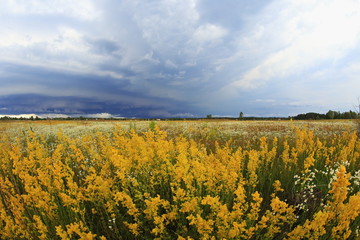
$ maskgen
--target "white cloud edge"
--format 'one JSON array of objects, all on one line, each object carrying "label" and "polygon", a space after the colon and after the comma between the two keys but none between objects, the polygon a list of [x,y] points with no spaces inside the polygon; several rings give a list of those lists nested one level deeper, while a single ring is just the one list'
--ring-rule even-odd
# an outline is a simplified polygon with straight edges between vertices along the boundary
[{"label": "white cloud edge", "polygon": [[[263,55],[257,64],[241,74],[240,78],[234,80],[230,86],[240,89],[255,89],[271,80],[287,77],[301,73],[306,70],[319,63],[326,61],[336,61],[344,56],[360,42],[360,14],[348,14],[349,10],[360,9],[360,4],[353,1],[345,2],[339,0],[335,0],[325,4],[321,1],[306,8],[306,3],[288,3],[278,10],[280,14],[270,22],[265,22],[266,16],[273,15],[269,12],[276,4],[282,1],[277,1],[257,17],[257,22],[252,23],[255,27],[250,29],[242,38],[238,43],[245,46],[249,45],[256,48],[265,46],[264,52],[269,52]],[[277,47],[271,50],[277,43]],[[239,51],[245,50],[240,47]]]},{"label": "white cloud edge", "polygon": [[26,118],[24,119],[36,118],[36,117],[44,119],[45,118],[51,118],[49,119],[58,118],[71,118],[75,117],[75,118],[79,117],[90,118],[100,118],[104,119],[113,118],[124,118],[126,117],[121,117],[107,113],[86,114],[54,114],[50,113],[48,114],[6,114],[0,115],[0,118],[6,117],[15,118]]}]

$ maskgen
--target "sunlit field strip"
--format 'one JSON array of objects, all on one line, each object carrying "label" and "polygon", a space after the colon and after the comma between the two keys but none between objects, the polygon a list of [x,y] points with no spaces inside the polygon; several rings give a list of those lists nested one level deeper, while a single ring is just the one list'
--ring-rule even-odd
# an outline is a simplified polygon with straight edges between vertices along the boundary
[{"label": "sunlit field strip", "polygon": [[[356,124],[350,120],[293,121],[287,121],[283,120],[275,121],[247,121],[225,120],[215,120],[179,121],[154,121],[161,129],[166,130],[168,134],[176,133],[180,132],[185,133],[194,130],[208,129],[207,130],[213,129],[220,132],[225,135],[237,135],[261,137],[261,136],[274,135],[282,136],[290,134],[295,127],[304,128],[314,131],[318,135],[341,134],[346,131],[351,132],[356,130]],[[122,120],[118,121],[100,120],[73,121],[65,120],[43,120],[39,121],[0,121],[0,130],[14,131],[16,135],[19,129],[26,130],[32,129],[35,131],[43,133],[55,133],[59,128],[68,135],[76,136],[80,133],[94,130],[105,131],[112,131],[115,126],[120,126],[125,129],[133,129],[139,132],[146,131],[152,121],[136,120]]]},{"label": "sunlit field strip", "polygon": [[331,239],[359,239],[360,187],[360,143],[355,131],[356,125],[350,121],[299,122],[295,121],[159,121],[155,122],[147,121],[80,121],[76,122],[38,121],[0,123],[1,136],[0,141],[0,239]]}]

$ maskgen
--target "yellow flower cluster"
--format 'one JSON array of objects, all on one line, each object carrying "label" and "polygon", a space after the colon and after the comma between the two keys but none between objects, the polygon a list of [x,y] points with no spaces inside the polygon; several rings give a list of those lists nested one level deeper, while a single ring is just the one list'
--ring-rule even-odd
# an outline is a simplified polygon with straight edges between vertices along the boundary
[{"label": "yellow flower cluster", "polygon": [[348,239],[352,232],[350,225],[352,221],[360,215],[360,192],[350,197],[347,203],[343,203],[347,199],[348,187],[350,185],[349,178],[349,174],[346,174],[346,170],[345,166],[341,165],[336,174],[337,178],[332,184],[332,189],[328,192],[332,195],[323,210],[318,211],[314,216],[312,220],[308,220],[302,225],[297,226],[293,231],[288,234],[289,239],[318,239],[326,234],[331,229],[331,239]]},{"label": "yellow flower cluster", "polygon": [[[146,132],[127,131],[118,126],[111,132],[96,131],[72,138],[60,131],[55,135],[40,134],[30,131],[19,133],[15,139],[5,134],[0,137],[0,239],[314,239],[325,238],[340,239],[355,238],[360,214],[360,190],[351,176],[360,166],[360,142],[356,134],[347,133],[329,138],[318,138],[311,130],[294,128],[294,136],[269,139],[263,136],[251,144],[241,144],[240,139],[231,139],[224,144],[217,143],[218,132],[213,131],[199,142],[185,135],[171,136],[156,126]],[[304,211],[296,206],[306,199],[309,211]],[[295,175],[299,175],[299,181],[303,184],[299,187]],[[332,173],[324,169],[335,169]],[[311,182],[311,187],[305,185]]]}]

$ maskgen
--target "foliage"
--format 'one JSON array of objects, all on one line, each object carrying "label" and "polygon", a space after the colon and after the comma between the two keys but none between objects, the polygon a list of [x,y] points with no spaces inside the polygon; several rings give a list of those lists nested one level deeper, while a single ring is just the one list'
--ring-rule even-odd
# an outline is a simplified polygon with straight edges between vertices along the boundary
[{"label": "foliage", "polygon": [[0,137],[0,239],[331,239],[354,239],[359,237],[360,213],[360,141],[355,133],[318,137],[314,131],[294,127],[290,135],[279,137],[261,137],[244,142],[225,135],[218,129],[205,127],[180,134],[161,130],[158,125],[150,123],[148,131],[138,132],[131,126],[128,131],[118,126],[110,132],[94,131],[71,137],[60,130],[55,134],[49,135],[29,130],[18,133],[15,139],[5,132]]},{"label": "foliage", "polygon": [[303,114],[299,114],[293,118],[297,120],[310,120],[329,119],[354,119],[358,118],[359,113],[353,112],[355,111],[341,112],[330,110],[325,114],[323,114],[311,112]]},{"label": "foliage", "polygon": [[241,112],[239,114],[239,119],[243,119],[244,114],[245,113]]},{"label": "foliage", "polygon": [[154,131],[156,127],[156,122],[155,121],[151,121],[149,124],[149,129],[152,131]]}]

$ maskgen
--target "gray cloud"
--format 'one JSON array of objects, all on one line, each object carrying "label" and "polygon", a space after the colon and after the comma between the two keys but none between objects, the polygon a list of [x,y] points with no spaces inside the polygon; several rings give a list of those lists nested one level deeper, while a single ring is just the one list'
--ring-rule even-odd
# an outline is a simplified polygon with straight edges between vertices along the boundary
[{"label": "gray cloud", "polygon": [[[226,1],[179,0],[175,1],[157,0],[153,1],[131,0],[120,1],[108,0],[101,1],[81,0],[74,4],[70,1],[55,1],[52,5],[39,0],[29,1],[17,1],[3,0],[0,12],[3,23],[0,27],[3,37],[0,43],[0,111],[4,112],[81,113],[107,113],[131,116],[203,116],[208,113],[237,116],[239,111],[255,115],[287,115],[301,111],[325,110],[333,106],[346,111],[353,98],[355,102],[358,96],[354,89],[358,89],[359,61],[357,57],[359,49],[360,10],[359,3],[355,1],[344,2],[336,0],[330,2],[322,1],[308,5],[302,2],[290,2],[282,0]],[[347,95],[336,94],[339,89]]]},{"label": "gray cloud", "polygon": [[94,40],[88,40],[88,42],[91,46],[92,52],[93,50],[95,54],[104,55],[112,55],[117,53],[120,49],[120,47],[116,41],[112,41],[105,39],[96,39]]}]

